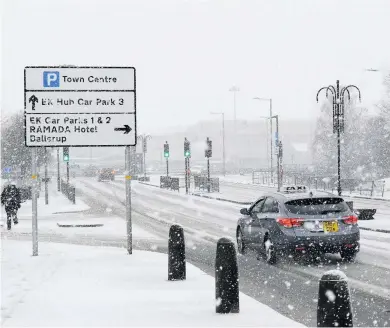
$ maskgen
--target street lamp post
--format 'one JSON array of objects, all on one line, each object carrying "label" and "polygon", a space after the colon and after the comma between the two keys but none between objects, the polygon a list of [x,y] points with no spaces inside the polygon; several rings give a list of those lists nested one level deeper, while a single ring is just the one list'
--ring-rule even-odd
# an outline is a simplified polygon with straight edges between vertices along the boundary
[{"label": "street lamp post", "polygon": [[234,86],[229,89],[230,92],[233,92],[233,108],[234,114],[233,112],[234,116],[234,129],[236,134],[236,93],[240,91],[240,89],[236,86]]},{"label": "street lamp post", "polygon": [[[236,93],[240,91],[240,90],[237,86],[233,86],[228,90],[231,92],[233,92],[233,113],[234,131],[234,141],[235,139],[234,145],[237,145],[237,125],[236,106]],[[238,163],[238,169],[240,172],[240,159],[238,155],[237,155]],[[234,151],[237,154],[239,154],[235,151]]]},{"label": "street lamp post", "polygon": [[[280,172],[280,153],[279,149],[280,145],[279,136],[279,120],[278,115],[274,115],[276,116],[272,116],[272,118],[275,118],[276,122],[276,133],[278,137],[277,145],[277,190],[279,193],[281,185]],[[272,120],[271,122],[271,127],[272,125]]]},{"label": "street lamp post", "polygon": [[337,133],[337,152],[338,156],[337,171],[337,186],[338,194],[340,197],[342,192],[341,183],[341,135],[344,131],[344,109],[345,105],[344,100],[345,93],[347,92],[348,97],[348,101],[350,101],[350,95],[349,88],[355,88],[358,92],[359,96],[359,100],[361,100],[361,96],[360,89],[354,85],[350,85],[343,87],[340,91],[339,80],[336,80],[336,88],[332,85],[327,86],[322,88],[318,90],[316,98],[318,103],[318,96],[322,90],[326,90],[326,98],[328,98],[329,90],[332,96],[333,114],[333,133]]},{"label": "street lamp post", "polygon": [[143,156],[144,176],[144,181],[146,181],[146,160],[147,144],[147,140],[149,140],[152,138],[151,135],[142,134],[144,135],[140,135],[136,138],[139,140],[141,140],[142,144]]},{"label": "street lamp post", "polygon": [[265,98],[255,97],[252,99],[262,101],[268,101],[269,103],[270,117],[269,115],[270,121],[270,166],[271,184],[273,181],[273,136],[272,119],[273,115],[272,114],[272,99],[270,98]]},{"label": "street lamp post", "polygon": [[226,173],[226,167],[225,142],[225,113],[223,112],[212,112],[209,114],[216,115],[221,115],[222,117],[222,131],[223,155],[223,174],[225,177]]}]

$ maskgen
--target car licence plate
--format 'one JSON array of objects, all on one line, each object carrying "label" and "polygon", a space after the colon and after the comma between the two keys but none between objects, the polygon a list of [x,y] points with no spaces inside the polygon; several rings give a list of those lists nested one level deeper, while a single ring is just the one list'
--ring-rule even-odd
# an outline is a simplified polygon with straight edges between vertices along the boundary
[{"label": "car licence plate", "polygon": [[325,221],[327,222],[323,222],[323,226],[324,232],[328,232],[329,233],[333,232],[337,232],[339,231],[338,222],[336,221]]}]

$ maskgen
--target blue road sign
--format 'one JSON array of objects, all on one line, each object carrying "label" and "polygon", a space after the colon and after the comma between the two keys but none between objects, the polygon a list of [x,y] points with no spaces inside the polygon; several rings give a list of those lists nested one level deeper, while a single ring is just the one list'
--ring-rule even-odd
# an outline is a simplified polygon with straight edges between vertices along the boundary
[{"label": "blue road sign", "polygon": [[43,74],[43,86],[46,87],[59,87],[60,85],[60,72],[58,71],[44,71]]},{"label": "blue road sign", "polygon": [[9,173],[7,174],[11,173],[12,169],[11,167],[5,167],[4,169],[3,167],[3,172],[5,173]]}]

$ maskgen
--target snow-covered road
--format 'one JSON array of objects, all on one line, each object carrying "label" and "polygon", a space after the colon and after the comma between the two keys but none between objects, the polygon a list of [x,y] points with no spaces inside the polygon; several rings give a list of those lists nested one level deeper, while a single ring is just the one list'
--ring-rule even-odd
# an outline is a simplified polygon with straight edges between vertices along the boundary
[{"label": "snow-covered road", "polygon": [[[317,292],[317,279],[321,273],[334,268],[342,268],[350,278],[356,316],[358,325],[372,325],[373,320],[390,323],[388,312],[390,295],[390,235],[371,231],[362,231],[362,248],[355,263],[351,264],[342,263],[338,256],[327,256],[324,264],[313,267],[291,261],[281,263],[274,267],[257,260],[254,254],[240,258],[240,279],[244,292],[295,320],[308,325],[315,325],[315,302]],[[161,235],[166,234],[170,224],[178,223],[183,226],[187,234],[188,258],[207,272],[213,273],[215,241],[224,235],[234,238],[238,211],[243,206],[193,196],[189,196],[134,182],[133,187],[133,197],[132,202],[135,222],[145,229],[151,229]],[[117,215],[124,214],[124,181],[100,183],[93,179],[79,178],[77,187],[86,195],[102,206],[109,206]],[[300,311],[289,311],[291,304]]]}]

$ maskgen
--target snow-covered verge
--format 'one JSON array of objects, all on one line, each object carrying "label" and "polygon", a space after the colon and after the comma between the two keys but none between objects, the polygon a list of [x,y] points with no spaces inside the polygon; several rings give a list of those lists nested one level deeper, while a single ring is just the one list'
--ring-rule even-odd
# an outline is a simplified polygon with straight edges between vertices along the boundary
[{"label": "snow-covered verge", "polygon": [[[57,213],[78,212],[85,211],[91,208],[86,204],[80,198],[76,197],[76,204],[74,204],[69,200],[62,193],[57,191],[57,187],[56,183],[52,182],[48,184],[49,196],[49,201],[47,206],[45,203],[45,192],[43,184],[40,192],[40,196],[37,200],[38,206],[38,216],[44,216],[49,215]],[[18,216],[31,216],[32,210],[32,200],[27,200],[21,204],[23,205],[18,212]],[[3,218],[4,211],[2,209],[1,214]],[[3,186],[1,186],[1,190],[3,190]]]},{"label": "snow-covered verge", "polygon": [[206,327],[258,326],[289,327],[302,325],[285,317],[268,307],[241,293],[239,314],[223,315],[215,314],[215,284],[214,279],[187,262],[187,280],[174,282],[167,281],[167,255],[136,250],[132,255],[128,255],[124,249],[103,247],[82,246],[47,243],[40,243],[40,256],[31,257],[31,242],[2,240],[2,305],[2,327],[27,326],[47,327],[62,326],[105,326]]},{"label": "snow-covered verge", "polygon": [[[41,196],[38,200],[38,234],[50,234],[66,236],[87,236],[92,238],[101,236],[116,237],[126,237],[126,221],[119,217],[111,215],[108,208],[105,216],[91,215],[85,212],[91,208],[78,197],[75,204],[71,203],[67,198],[56,190],[51,185],[49,199],[49,204],[45,206],[45,199]],[[8,233],[13,234],[27,234],[32,232],[32,207],[31,200],[21,203],[21,207],[18,213],[18,217],[19,223],[16,225],[12,224],[12,230]],[[148,239],[149,241],[160,240],[159,237],[133,224],[132,228],[133,232],[133,239]],[[6,231],[6,213],[3,205],[0,212],[0,219],[1,231]],[[82,227],[62,227],[59,225],[82,225]],[[97,225],[102,225],[97,227],[85,227],[85,225]]]}]

